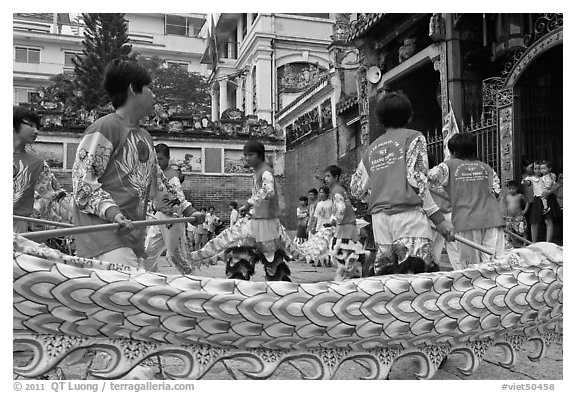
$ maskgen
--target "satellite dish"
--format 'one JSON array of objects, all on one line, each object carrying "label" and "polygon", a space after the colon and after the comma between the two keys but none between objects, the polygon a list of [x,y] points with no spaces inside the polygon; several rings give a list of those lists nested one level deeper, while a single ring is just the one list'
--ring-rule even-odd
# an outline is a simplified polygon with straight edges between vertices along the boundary
[{"label": "satellite dish", "polygon": [[382,76],[381,70],[376,66],[371,66],[367,71],[367,72],[366,76],[368,81],[374,84],[379,82]]}]

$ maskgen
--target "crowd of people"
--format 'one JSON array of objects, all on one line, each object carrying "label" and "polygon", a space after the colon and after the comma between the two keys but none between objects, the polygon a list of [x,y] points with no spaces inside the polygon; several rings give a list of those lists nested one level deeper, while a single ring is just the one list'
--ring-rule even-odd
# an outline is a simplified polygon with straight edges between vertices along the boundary
[{"label": "crowd of people", "polygon": [[[334,164],[325,168],[322,184],[300,197],[297,213],[296,243],[313,242],[325,228],[333,228],[332,253],[361,240],[365,246],[374,248],[373,258],[361,267],[348,265],[348,260],[338,260],[337,279],[347,279],[361,276],[411,272],[438,272],[442,251],[445,247],[453,269],[461,269],[504,255],[506,230],[509,242],[518,247],[520,237],[526,236],[537,241],[540,222],[546,224],[546,241],[552,241],[554,233],[553,221],[562,217],[562,173],[556,178],[548,161],[538,161],[528,165],[521,181],[509,181],[502,196],[498,176],[489,165],[477,159],[475,136],[469,133],[457,133],[448,142],[449,155],[439,164],[430,156],[431,169],[424,136],[418,131],[406,128],[413,114],[410,99],[399,93],[388,93],[379,100],[375,112],[382,127],[382,134],[368,146],[349,184],[342,184],[342,169]],[[76,255],[157,271],[157,259],[165,251],[169,263],[180,242],[191,240],[194,250],[200,250],[215,237],[222,222],[215,214],[214,205],[198,210],[182,192],[183,174],[170,166],[170,148],[164,144],[153,145],[152,136],[138,124],[153,109],[154,96],[149,87],[152,81],[148,73],[134,62],[115,60],[106,68],[104,85],[116,111],[98,119],[86,129],[78,146],[72,172],[72,203],[69,207],[75,226],[117,223],[120,229],[116,231],[85,233],[75,235]],[[290,270],[281,235],[280,217],[283,213],[272,169],[266,164],[264,144],[251,139],[244,146],[245,163],[253,170],[252,196],[241,208],[236,201],[230,202],[230,228],[245,215],[250,215],[249,228],[262,258],[267,280],[290,280]],[[38,115],[28,109],[14,108],[14,215],[30,216],[35,192],[57,204],[66,195],[45,163],[27,152],[25,147],[35,141],[41,123]],[[146,230],[134,227],[133,222],[140,220],[159,220],[181,216],[194,217],[189,224],[155,225]],[[359,231],[350,195],[368,204],[368,225]],[[26,221],[14,220],[13,232],[26,232]],[[230,278],[239,267],[232,264],[226,270]],[[490,254],[470,245],[474,243],[489,250]],[[469,243],[455,242],[456,238],[467,239]]]}]

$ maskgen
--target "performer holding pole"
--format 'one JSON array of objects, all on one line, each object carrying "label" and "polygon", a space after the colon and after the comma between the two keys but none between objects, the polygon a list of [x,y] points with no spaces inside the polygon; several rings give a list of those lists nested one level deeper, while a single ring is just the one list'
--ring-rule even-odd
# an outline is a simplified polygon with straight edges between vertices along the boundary
[{"label": "performer holding pole", "polygon": [[[432,242],[432,249],[434,260],[439,265],[443,249],[446,248],[448,258],[453,270],[460,270],[465,267],[460,263],[459,258],[458,242],[447,242],[445,238],[438,232],[434,230]],[[448,196],[443,188],[430,186],[429,188],[431,196],[435,203],[439,208],[445,219],[450,222],[452,217],[452,207]],[[428,154],[430,166],[436,166],[437,164],[436,158],[434,155]]]},{"label": "performer holding pole", "polygon": [[[31,144],[37,139],[41,121],[40,116],[29,109],[14,107],[13,112],[13,214],[17,216],[30,217],[34,209],[34,195],[35,191],[39,193],[41,197],[49,201],[60,201],[66,196],[66,192],[62,189],[46,162],[39,158],[26,152],[26,146]],[[13,219],[13,232],[21,233],[28,232],[29,221]],[[71,206],[66,206],[69,210]]]},{"label": "performer holding pole", "polygon": [[411,102],[405,95],[397,93],[388,93],[383,96],[378,103],[376,110],[377,117],[384,128],[384,133],[369,146],[352,178],[351,191],[355,197],[368,199],[376,245],[378,249],[373,272],[378,275],[400,272],[408,269],[415,272],[438,271],[440,267],[433,260],[431,245],[433,235],[427,218],[435,224],[438,231],[449,241],[454,241],[452,224],[447,220],[431,198],[427,182],[428,161],[425,137],[418,131],[406,128],[413,114]]},{"label": "performer holding pole", "polygon": [[[443,186],[449,196],[452,207],[452,221],[457,234],[462,237],[479,244],[494,252],[494,257],[498,258],[504,256],[504,233],[503,228],[505,224],[497,199],[500,189],[498,176],[490,166],[476,159],[476,137],[469,133],[458,133],[447,142],[452,158],[431,169],[428,174],[428,180],[432,186]],[[460,263],[467,267],[473,264],[490,261],[491,256],[476,249],[462,242],[459,246],[460,256]]]},{"label": "performer holding pole", "polygon": [[[254,169],[252,192],[252,196],[242,208],[241,212],[251,212],[250,229],[256,241],[257,248],[263,255],[263,261],[266,281],[290,281],[290,270],[285,261],[284,243],[279,234],[281,210],[278,191],[273,174],[273,170],[265,163],[265,147],[260,141],[252,140],[246,143],[243,148],[246,165]],[[241,272],[242,268],[237,259],[231,259],[227,261],[226,272],[227,277],[238,276],[239,272],[244,279],[249,280],[253,268],[248,272]]]},{"label": "performer holding pole", "polygon": [[[166,250],[166,257],[170,265],[173,265],[173,258],[178,247],[182,245],[186,247],[186,223],[179,223],[178,224],[151,226],[148,230],[145,242],[145,249],[147,257],[143,262],[143,267],[148,271],[158,272],[157,261],[163,250]],[[180,173],[175,169],[169,168],[170,153],[170,149],[166,144],[160,143],[155,146],[156,155],[159,166],[177,194],[178,201],[185,201],[186,199],[183,193],[180,178]],[[152,201],[155,212],[154,219],[159,220],[181,215],[182,211],[179,207],[180,203],[173,205],[170,203],[170,197],[168,193],[168,189],[164,188],[163,190],[158,192]]]},{"label": "performer holding pole", "polygon": [[356,224],[356,217],[348,193],[340,183],[340,179],[342,172],[341,168],[335,165],[331,165],[325,169],[324,183],[330,188],[330,195],[332,203],[332,213],[329,222],[323,225],[336,227],[334,238],[335,242],[333,250],[336,259],[338,263],[335,279],[337,281],[361,277],[362,268],[360,262],[356,259],[350,259],[345,251],[350,248],[347,244],[358,241],[358,230]]},{"label": "performer holding pole", "polygon": [[75,235],[78,256],[91,258],[138,267],[140,257],[144,257],[144,228],[133,228],[132,220],[144,220],[149,199],[159,192],[166,192],[171,204],[179,204],[185,217],[194,214],[194,209],[170,183],[158,165],[151,135],[139,126],[139,122],[153,110],[154,96],[149,87],[152,81],[147,71],[133,61],[113,60],[105,69],[104,86],[116,111],[97,120],[87,128],[79,144],[73,168],[73,221],[76,226],[83,226],[107,223],[119,223],[121,230]]}]

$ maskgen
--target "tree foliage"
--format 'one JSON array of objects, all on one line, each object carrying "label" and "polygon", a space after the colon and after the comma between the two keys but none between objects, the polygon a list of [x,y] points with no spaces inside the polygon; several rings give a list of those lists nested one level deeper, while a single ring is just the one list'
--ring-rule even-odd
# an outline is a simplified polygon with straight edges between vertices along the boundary
[{"label": "tree foliage", "polygon": [[66,74],[59,74],[50,78],[50,85],[46,87],[42,88],[42,97],[45,102],[53,103],[65,108],[73,108],[77,106],[77,99],[76,95],[77,89],[73,76]]},{"label": "tree foliage", "polygon": [[81,96],[82,105],[89,110],[106,105],[109,99],[103,86],[104,71],[107,64],[114,59],[135,60],[135,55],[130,53],[132,48],[128,43],[127,25],[123,14],[115,13],[84,13],[83,18],[85,26],[83,45],[83,56],[77,56],[73,59],[78,86]]},{"label": "tree foliage", "polygon": [[156,56],[150,58],[139,56],[137,60],[150,74],[152,78],[152,84],[151,88],[156,97],[156,102],[160,104],[165,111],[189,115],[191,115],[197,118],[208,115],[210,108],[210,100],[209,87],[205,77],[196,72],[189,72],[180,66],[175,64],[168,64],[163,60]]}]

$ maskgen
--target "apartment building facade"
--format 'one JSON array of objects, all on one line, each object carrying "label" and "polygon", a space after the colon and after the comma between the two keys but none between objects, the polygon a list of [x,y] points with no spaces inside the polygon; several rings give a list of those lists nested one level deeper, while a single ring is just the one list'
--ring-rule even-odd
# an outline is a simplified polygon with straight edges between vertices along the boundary
[{"label": "apartment building facade", "polygon": [[[81,14],[43,13],[14,13],[13,18],[13,104],[31,102],[32,96],[48,85],[51,77],[64,73],[73,73],[74,67],[72,60],[76,55],[82,53],[83,28]],[[128,35],[133,51],[147,57],[157,56],[169,63],[174,63],[186,68],[190,72],[205,73],[206,67],[199,63],[204,49],[204,41],[199,34],[206,20],[205,14],[167,14],[155,13],[143,14],[129,13],[125,15],[128,26]]]}]

